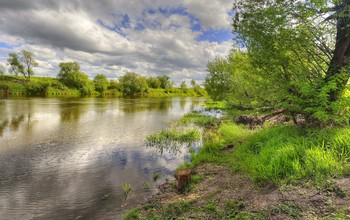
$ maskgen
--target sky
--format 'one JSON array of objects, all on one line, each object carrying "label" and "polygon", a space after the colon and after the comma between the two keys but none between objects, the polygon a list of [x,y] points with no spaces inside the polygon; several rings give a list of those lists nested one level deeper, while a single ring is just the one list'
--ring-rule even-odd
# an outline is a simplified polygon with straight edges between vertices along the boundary
[{"label": "sky", "polygon": [[36,76],[46,76],[55,77],[59,70],[58,66],[60,62],[74,61],[79,63],[82,71],[92,78],[98,73],[102,73],[110,79],[117,79],[126,72],[134,72],[146,76],[168,75],[177,84],[183,80],[195,79],[199,84],[205,79],[207,62],[217,57],[223,57],[227,56],[232,45],[231,23],[232,19],[232,0],[89,0],[0,0],[0,64],[6,66],[8,54],[12,52],[18,52],[23,49],[33,52],[39,65],[34,71]]}]

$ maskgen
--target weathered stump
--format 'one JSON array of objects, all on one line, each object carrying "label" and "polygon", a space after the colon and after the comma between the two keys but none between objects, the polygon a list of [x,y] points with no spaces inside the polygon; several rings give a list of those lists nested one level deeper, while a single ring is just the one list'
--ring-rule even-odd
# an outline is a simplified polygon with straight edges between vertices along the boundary
[{"label": "weathered stump", "polygon": [[181,191],[185,188],[188,183],[190,183],[191,179],[191,170],[185,169],[181,170],[179,170],[175,173],[175,177],[177,181],[177,185],[176,185],[178,190]]}]

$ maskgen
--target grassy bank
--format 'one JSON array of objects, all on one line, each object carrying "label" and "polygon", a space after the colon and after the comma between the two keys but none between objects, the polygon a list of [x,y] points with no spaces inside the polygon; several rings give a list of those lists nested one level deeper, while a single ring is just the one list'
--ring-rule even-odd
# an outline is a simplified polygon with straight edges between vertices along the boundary
[{"label": "grassy bank", "polygon": [[200,96],[203,97],[207,96],[207,95],[204,89],[198,90],[190,88],[184,89],[176,88],[172,87],[174,88],[166,89],[157,89],[149,88],[145,96],[150,97],[196,97]]},{"label": "grassy bank", "polygon": [[[55,97],[78,97],[82,96],[81,90],[74,88],[70,88],[66,86],[56,78],[44,77],[31,77],[30,82],[26,82],[23,77],[18,77],[7,75],[3,75],[5,76],[0,76],[0,97],[28,96]],[[194,88],[181,89],[172,87],[174,88],[165,89],[157,88],[159,89],[148,88],[147,92],[142,94],[137,96],[148,97],[190,97],[207,96],[206,92],[200,88]],[[123,97],[122,91],[115,89],[108,89],[102,94],[96,91],[91,94],[91,96],[121,97]]]},{"label": "grassy bank", "polygon": [[80,92],[75,89],[71,89],[65,86],[55,78],[45,77],[32,77],[30,82],[26,82],[23,77],[17,77],[5,75],[0,78],[0,97],[15,96],[59,96],[80,97]]},{"label": "grassy bank", "polygon": [[148,204],[140,208],[129,211],[124,219],[268,219],[321,219],[341,219],[350,218],[350,199],[350,181],[347,177],[350,173],[350,127],[332,127],[324,129],[311,128],[307,129],[288,123],[276,125],[266,125],[253,129],[234,123],[231,117],[220,119],[195,113],[191,113],[184,116],[177,124],[186,125],[193,123],[204,128],[203,139],[204,143],[197,153],[193,153],[191,157],[191,163],[186,163],[178,168],[191,169],[195,175],[185,194],[177,193],[173,184],[168,185],[165,193],[150,199]]}]

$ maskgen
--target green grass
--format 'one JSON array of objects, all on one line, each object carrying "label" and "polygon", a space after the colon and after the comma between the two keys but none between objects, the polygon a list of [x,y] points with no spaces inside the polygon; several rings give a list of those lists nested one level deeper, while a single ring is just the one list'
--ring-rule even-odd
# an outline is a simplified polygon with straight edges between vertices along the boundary
[{"label": "green grass", "polygon": [[5,74],[0,80],[0,96],[59,96],[63,96],[76,97],[81,95],[78,90],[70,89],[63,85],[59,80],[55,78],[45,77],[31,77],[30,82],[25,82],[24,78],[19,76],[19,77],[10,76]]},{"label": "green grass", "polygon": [[300,218],[302,213],[303,213],[303,209],[302,209],[301,205],[298,204],[294,202],[290,201],[285,201],[287,202],[283,202],[272,209],[272,214],[286,214],[289,216],[293,219],[298,219]]},{"label": "green grass", "polygon": [[149,97],[192,97],[205,96],[207,95],[204,90],[199,92],[191,88],[189,88],[185,90],[183,90],[179,88],[161,89],[162,88],[156,89],[152,88],[148,88],[148,90],[146,96]]},{"label": "green grass", "polygon": [[245,141],[236,150],[232,156],[234,161],[233,164],[249,174],[259,183],[271,182],[278,184],[285,182],[292,182],[304,179],[310,179],[320,183],[325,179],[342,174],[346,174],[349,170],[350,148],[350,132],[349,128],[308,129],[308,130],[291,125],[283,125],[285,126],[268,127],[260,129],[247,136]]},{"label": "green grass", "polygon": [[150,135],[146,137],[146,141],[145,141],[147,146],[152,147],[159,153],[161,154],[165,151],[175,154],[179,153],[181,145],[186,145],[190,146],[190,144],[200,140],[201,135],[199,130],[195,128],[191,128],[193,129],[182,130],[172,129],[166,129],[157,134]]},{"label": "green grass", "polygon": [[[77,89],[68,88],[60,82],[57,78],[45,77],[31,77],[30,81],[26,82],[24,78],[20,76],[2,75],[0,78],[0,96],[43,96],[54,97],[58,96],[69,97],[77,97],[81,96],[81,92]],[[155,89],[149,88],[147,93],[143,96],[150,97],[190,97],[207,96],[205,90],[200,88],[194,89],[190,88],[185,90],[183,90],[174,87],[169,89]],[[115,90],[108,90],[102,95],[105,96],[122,97],[123,95],[120,91],[113,89]],[[100,96],[100,93],[95,91],[91,96]]]},{"label": "green grass", "polygon": [[227,102],[223,101],[217,101],[209,100],[205,102],[205,106],[206,110],[210,110],[214,109],[218,110],[219,109],[223,110],[227,110]]},{"label": "green grass", "polygon": [[133,189],[132,185],[128,183],[123,183],[125,184],[122,184],[123,195],[125,199],[127,198],[130,193]]},{"label": "green grass", "polygon": [[[341,188],[329,184],[333,177],[350,174],[350,127],[332,127],[321,129],[312,128],[305,129],[292,124],[260,127],[252,130],[245,126],[224,120],[219,123],[210,117],[194,112],[186,115],[180,120],[179,125],[187,125],[192,123],[205,127],[202,138],[204,143],[197,153],[191,152],[191,163],[186,162],[178,168],[192,168],[202,163],[207,162],[226,165],[231,167],[233,171],[239,171],[247,174],[259,185],[268,185],[272,184],[279,185],[290,183],[306,182],[333,193],[342,198],[346,195]],[[160,204],[155,208],[147,210],[148,215],[144,219],[172,219],[181,217],[194,216],[200,219],[208,218],[215,219],[269,219],[267,210],[248,212],[244,209],[245,203],[241,201],[229,201],[225,207],[220,207],[209,198],[204,205],[197,206],[195,201],[183,201],[164,205]],[[286,201],[272,208],[272,214],[283,214],[295,219],[300,218],[304,210],[298,203]],[[161,134],[151,137],[157,141],[164,138],[181,136],[178,134],[167,131]],[[204,178],[197,173],[188,187],[192,188],[195,184],[200,182]],[[337,213],[336,220],[349,215],[349,210],[342,210]],[[229,144],[233,146],[232,150],[226,151],[224,147]],[[212,123],[216,124],[213,129]]]},{"label": "green grass", "polygon": [[[349,127],[342,127],[337,128],[333,127],[322,129],[311,128],[307,129],[290,124],[273,126],[267,126],[251,130],[244,126],[236,124],[232,122],[222,122],[215,130],[209,129],[203,132],[204,145],[199,150],[197,154],[192,154],[191,159],[191,163],[186,163],[180,167],[192,167],[205,162],[209,162],[222,164],[226,163],[230,165],[233,170],[239,170],[248,174],[259,184],[264,184],[273,183],[277,185],[284,183],[291,183],[303,180],[309,180],[320,183],[335,176],[346,174],[350,174],[350,131]],[[194,123],[204,127],[215,122],[215,120],[207,116],[194,112],[186,115],[178,122],[182,124]],[[234,148],[232,153],[226,153],[221,149],[228,144],[233,144]]]},{"label": "green grass", "polygon": [[187,125],[194,124],[198,126],[205,127],[210,127],[215,125],[219,123],[219,119],[216,118],[212,116],[202,114],[199,112],[191,112],[186,114],[179,120],[177,122],[178,125]]},{"label": "green grass", "polygon": [[127,210],[129,211],[125,214],[124,215],[122,219],[125,220],[136,220],[141,219],[139,215],[139,209],[135,208],[133,209]]}]

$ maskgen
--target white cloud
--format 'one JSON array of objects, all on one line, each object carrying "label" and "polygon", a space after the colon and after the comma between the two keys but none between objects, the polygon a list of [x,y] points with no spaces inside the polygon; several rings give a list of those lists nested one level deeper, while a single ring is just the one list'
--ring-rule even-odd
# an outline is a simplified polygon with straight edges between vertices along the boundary
[{"label": "white cloud", "polygon": [[210,0],[184,0],[184,6],[187,8],[188,12],[194,15],[199,18],[202,23],[204,27],[209,28],[215,29],[226,28],[230,28],[231,24],[231,19],[228,13],[232,8],[232,0],[214,0],[216,1]]},{"label": "white cloud", "polygon": [[[35,53],[40,66],[37,70],[37,75],[45,75],[56,76],[58,71],[58,63],[66,61],[77,61],[81,66],[83,71],[93,77],[98,73],[103,73],[112,78],[117,77],[130,70],[144,75],[159,74],[168,74],[176,81],[193,78],[199,81],[204,80],[207,61],[217,56],[225,56],[231,47],[231,41],[220,43],[196,40],[206,30],[230,29],[230,17],[228,13],[231,8],[231,2],[226,0],[212,1],[195,0],[165,1],[161,0],[143,1],[139,0],[123,1],[110,1],[106,0],[98,1],[89,0],[81,1],[51,1],[35,0],[28,4],[26,0],[1,0],[0,5],[0,42],[15,48],[12,49],[0,48],[0,62],[4,63],[8,52],[15,50],[26,49]],[[194,31],[190,28],[198,21],[193,19],[198,19],[202,29]],[[176,11],[179,7],[183,10]]]}]

